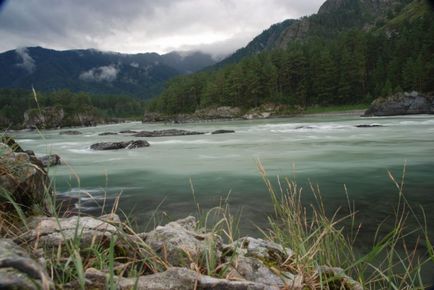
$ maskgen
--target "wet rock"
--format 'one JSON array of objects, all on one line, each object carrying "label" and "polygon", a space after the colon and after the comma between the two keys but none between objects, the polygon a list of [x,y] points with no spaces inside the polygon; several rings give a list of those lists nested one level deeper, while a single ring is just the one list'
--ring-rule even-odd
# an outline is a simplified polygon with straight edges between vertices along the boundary
[{"label": "wet rock", "polygon": [[231,133],[235,133],[235,131],[234,130],[230,130],[220,129],[221,130],[216,130],[210,133],[213,134],[222,134]]},{"label": "wet rock", "polygon": [[60,159],[61,159],[59,155],[55,154],[49,154],[51,155],[46,155],[38,158],[38,160],[42,163],[43,167],[50,167],[58,165],[62,164],[61,163]]},{"label": "wet rock", "polygon": [[211,245],[214,245],[217,257],[221,255],[220,251],[221,241],[219,237],[211,233],[207,234],[200,234],[194,231],[195,230],[196,222],[195,218],[190,216],[184,219],[169,223],[164,226],[159,226],[149,233],[144,233],[139,235],[156,253],[162,257],[167,258],[168,262],[173,266],[182,266],[189,265],[192,261],[196,261],[206,253]]},{"label": "wet rock", "polygon": [[359,124],[361,125],[357,125],[354,127],[361,128],[369,128],[380,127],[384,127],[384,126],[376,124]]},{"label": "wet rock", "polygon": [[83,134],[79,131],[75,130],[65,130],[67,131],[63,131],[58,134],[62,135],[79,135]]},{"label": "wet rock", "polygon": [[119,133],[124,134],[133,134],[138,133],[138,131],[130,130],[122,130],[124,131],[120,131]]},{"label": "wet rock", "polygon": [[107,136],[114,135],[118,135],[118,133],[114,132],[104,132],[97,135],[102,136]]},{"label": "wet rock", "polygon": [[379,98],[373,101],[369,108],[364,114],[364,116],[387,116],[396,115],[419,114],[434,114],[434,96],[425,96],[415,92],[410,93],[398,93],[394,95],[390,96],[386,98]]},{"label": "wet rock", "polygon": [[133,149],[145,147],[149,147],[150,145],[147,141],[141,140],[131,140],[133,141],[123,142],[104,142],[92,144],[90,147],[93,150],[110,150],[129,149]]},{"label": "wet rock", "polygon": [[34,217],[29,225],[29,231],[26,232],[21,236],[16,239],[22,242],[34,244],[34,248],[51,248],[63,245],[68,241],[79,239],[81,247],[89,247],[92,243],[110,240],[111,236],[117,233],[117,228],[112,223],[119,223],[119,217],[115,215],[106,215],[98,218],[74,216],[69,218],[41,217]]},{"label": "wet rock", "polygon": [[[0,183],[4,190],[9,193],[11,197],[16,203],[20,204],[25,211],[38,207],[45,209],[47,208],[47,201],[46,194],[53,195],[53,193],[50,187],[50,180],[40,161],[24,152],[15,153],[10,147],[0,142],[0,166],[2,169],[0,172]],[[0,208],[6,209],[12,206],[7,198],[3,197],[0,197]]]},{"label": "wet rock", "polygon": [[0,289],[49,289],[52,284],[49,279],[48,276],[43,267],[33,260],[25,250],[17,245],[13,241],[6,239],[0,239]]},{"label": "wet rock", "polygon": [[132,136],[139,137],[163,137],[176,136],[197,135],[201,135],[206,133],[200,132],[183,130],[173,129],[167,129],[167,130],[147,131],[142,131],[135,134]]}]

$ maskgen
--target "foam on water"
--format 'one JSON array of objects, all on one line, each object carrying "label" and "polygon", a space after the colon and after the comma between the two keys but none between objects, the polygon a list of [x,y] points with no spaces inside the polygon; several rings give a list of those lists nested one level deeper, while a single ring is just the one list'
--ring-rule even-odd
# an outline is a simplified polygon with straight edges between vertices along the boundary
[{"label": "foam on water", "polygon": [[81,149],[68,149],[69,152],[79,154],[96,154],[101,153],[96,151],[89,149],[91,148],[83,148]]}]

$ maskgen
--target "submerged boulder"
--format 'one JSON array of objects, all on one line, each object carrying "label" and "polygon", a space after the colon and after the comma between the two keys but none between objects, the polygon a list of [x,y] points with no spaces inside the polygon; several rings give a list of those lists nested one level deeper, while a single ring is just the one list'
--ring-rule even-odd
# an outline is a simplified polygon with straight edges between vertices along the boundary
[{"label": "submerged boulder", "polygon": [[211,134],[222,134],[231,133],[235,133],[235,131],[234,130],[230,130],[220,129],[218,130],[212,131]]},{"label": "submerged boulder", "polygon": [[83,134],[79,131],[75,130],[65,130],[67,131],[62,131],[58,134],[63,135],[79,135]]},{"label": "submerged boulder", "polygon": [[113,132],[105,132],[97,134],[100,136],[105,136],[116,135],[119,133]]},{"label": "submerged boulder", "polygon": [[29,256],[27,252],[12,241],[7,239],[0,239],[0,289],[24,289],[29,290],[44,289],[48,290],[52,284],[44,268]]},{"label": "submerged boulder", "polygon": [[434,96],[427,96],[420,94],[417,92],[413,92],[411,93],[398,93],[394,95],[390,96],[386,98],[379,98],[373,101],[369,108],[365,111],[364,116],[388,116],[397,115],[420,114],[434,114]]},{"label": "submerged boulder", "polygon": [[147,141],[141,140],[131,140],[133,141],[121,142],[104,142],[92,144],[90,147],[93,150],[110,150],[129,149],[133,149],[145,147],[149,147],[150,145]]}]

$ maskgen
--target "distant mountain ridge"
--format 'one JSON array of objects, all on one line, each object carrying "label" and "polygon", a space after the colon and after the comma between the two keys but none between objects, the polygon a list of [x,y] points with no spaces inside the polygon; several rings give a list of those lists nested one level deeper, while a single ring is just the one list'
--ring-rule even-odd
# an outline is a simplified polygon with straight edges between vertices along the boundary
[{"label": "distant mountain ridge", "polygon": [[216,62],[211,55],[200,52],[183,53],[173,52],[162,55],[155,53],[125,54],[110,52],[105,52],[92,49],[59,51],[40,47],[30,47],[7,51],[0,54],[0,88],[19,88],[30,89],[33,85],[37,90],[48,91],[59,89],[69,89],[73,91],[83,91],[96,94],[127,95],[135,96],[144,99],[154,96],[161,91],[166,81],[178,75],[193,73]]},{"label": "distant mountain ridge", "polygon": [[219,67],[226,64],[239,62],[242,58],[265,51],[278,48],[285,49],[291,41],[302,40],[312,37],[332,37],[345,30],[358,29],[367,29],[374,26],[383,21],[392,14],[398,14],[400,10],[406,6],[412,0],[327,0],[322,4],[317,13],[310,16],[306,16],[299,19],[289,19],[273,25],[253,39],[247,46],[238,50],[233,54],[214,66]]}]

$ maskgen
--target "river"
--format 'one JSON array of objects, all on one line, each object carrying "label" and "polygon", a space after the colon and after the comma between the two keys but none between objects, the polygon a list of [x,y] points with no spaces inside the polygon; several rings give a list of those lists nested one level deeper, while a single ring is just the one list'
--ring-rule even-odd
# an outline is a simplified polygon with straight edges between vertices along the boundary
[{"label": "river", "polygon": [[[354,200],[366,233],[371,234],[382,220],[391,213],[399,193],[389,177],[389,171],[399,180],[405,166],[405,192],[410,202],[415,206],[422,205],[427,211],[429,220],[434,220],[434,116],[423,115],[411,116],[365,118],[349,115],[311,115],[302,117],[246,121],[208,122],[184,124],[143,124],[138,122],[78,128],[83,134],[75,136],[59,135],[60,130],[50,130],[38,132],[19,132],[14,134],[22,148],[34,150],[38,154],[56,153],[61,156],[64,165],[51,168],[48,173],[55,180],[56,190],[63,195],[76,196],[81,193],[83,210],[98,211],[98,206],[89,199],[88,193],[100,203],[104,196],[110,197],[105,206],[111,207],[114,197],[121,192],[120,208],[140,224],[144,226],[157,208],[160,214],[172,219],[196,213],[195,199],[199,202],[201,209],[207,209],[217,205],[220,199],[229,196],[228,200],[233,212],[242,211],[241,228],[244,233],[256,232],[256,226],[266,227],[266,216],[272,214],[271,200],[257,169],[258,160],[263,164],[271,178],[290,176],[303,186],[306,203],[313,201],[309,184],[318,185],[330,211],[347,205],[345,185],[350,200]],[[99,136],[101,132],[118,132],[122,130],[157,130],[170,128],[208,132],[218,129],[229,129],[237,132],[232,134],[147,138],[150,147],[131,150],[107,151],[93,151],[88,148],[96,142],[139,139],[127,135]],[[382,125],[378,127],[359,128],[355,125]]]}]

